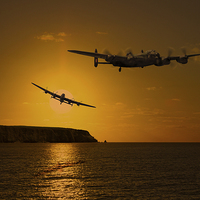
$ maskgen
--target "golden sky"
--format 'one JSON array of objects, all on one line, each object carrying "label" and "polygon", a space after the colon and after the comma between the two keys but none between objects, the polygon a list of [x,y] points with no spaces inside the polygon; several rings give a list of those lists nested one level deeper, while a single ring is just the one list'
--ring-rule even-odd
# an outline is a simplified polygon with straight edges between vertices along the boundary
[{"label": "golden sky", "polygon": [[[157,0],[153,1],[143,0],[139,1],[133,0],[34,0],[0,0],[0,9],[1,30],[0,37],[0,87],[1,91],[0,106],[0,125],[22,125],[67,127],[88,130],[98,141],[121,142],[200,142],[200,58],[190,59],[187,65],[178,64],[174,60],[172,65],[159,67],[153,66],[131,69],[122,69],[121,73],[111,65],[99,65],[96,69],[93,64],[93,58],[66,52],[69,49],[88,51],[94,51],[96,47],[100,53],[106,48],[114,54],[131,47],[133,53],[154,49],[162,55],[167,56],[169,48],[174,48],[173,55],[180,55],[183,46],[187,49],[187,53],[200,53],[200,1],[174,0],[163,1]],[[66,113],[55,112],[50,105],[50,96],[45,94],[39,89],[32,85],[31,81],[54,92],[59,89],[68,90],[77,101],[96,106],[96,109],[74,105],[72,109]]]}]

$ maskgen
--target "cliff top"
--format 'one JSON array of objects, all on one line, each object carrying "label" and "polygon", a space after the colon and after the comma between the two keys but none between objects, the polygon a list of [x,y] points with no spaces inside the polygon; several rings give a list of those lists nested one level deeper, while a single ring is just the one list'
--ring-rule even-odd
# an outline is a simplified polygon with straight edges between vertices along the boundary
[{"label": "cliff top", "polygon": [[69,128],[55,127],[49,127],[29,126],[8,126],[0,125],[0,141],[1,143],[12,142],[53,142],[65,143],[74,142],[97,142],[97,140],[92,136],[91,136],[89,132],[85,130]]}]

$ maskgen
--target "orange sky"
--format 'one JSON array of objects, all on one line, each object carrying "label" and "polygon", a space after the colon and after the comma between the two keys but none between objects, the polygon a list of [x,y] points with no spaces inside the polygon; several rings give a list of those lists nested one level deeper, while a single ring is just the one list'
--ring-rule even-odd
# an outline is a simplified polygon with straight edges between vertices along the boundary
[{"label": "orange sky", "polygon": [[[122,142],[200,142],[200,58],[192,59],[185,65],[178,64],[174,60],[173,65],[159,67],[153,66],[131,69],[122,69],[121,73],[111,65],[99,65],[96,69],[93,65],[93,58],[74,54],[67,52],[68,49],[91,51],[97,48],[99,52],[106,48],[115,55],[122,49],[132,48],[133,53],[139,53],[143,50],[156,49],[162,56],[167,56],[169,47],[174,47],[173,55],[181,55],[181,47],[186,47],[188,53],[200,53],[200,1],[172,0],[167,1],[101,0],[36,0],[32,1],[20,0],[0,0],[0,9],[1,31],[0,36],[0,76],[1,97],[0,102],[0,125],[19,125],[52,126],[86,129],[99,141]],[[49,104],[50,97],[31,84],[31,81],[52,91],[63,89],[69,91],[77,101],[96,106],[96,109],[76,105],[67,113],[56,113]]]}]

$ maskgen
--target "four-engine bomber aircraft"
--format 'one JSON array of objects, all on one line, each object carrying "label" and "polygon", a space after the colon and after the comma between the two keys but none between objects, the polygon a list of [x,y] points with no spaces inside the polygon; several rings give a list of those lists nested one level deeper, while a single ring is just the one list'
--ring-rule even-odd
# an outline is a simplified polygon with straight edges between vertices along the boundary
[{"label": "four-engine bomber aircraft", "polygon": [[[128,68],[137,67],[143,67],[151,65],[161,66],[165,65],[169,65],[171,60],[176,60],[178,63],[185,64],[188,62],[188,58],[195,56],[199,56],[200,54],[194,54],[188,55],[187,56],[185,51],[184,54],[186,55],[179,56],[170,56],[170,52],[167,57],[161,57],[159,53],[154,50],[149,50],[145,52],[141,51],[141,54],[133,54],[130,52],[127,53],[126,56],[122,56],[109,54],[101,54],[97,52],[97,49],[95,49],[95,52],[89,52],[74,50],[67,50],[70,52],[88,56],[94,57],[94,66],[97,67],[99,63],[100,64],[111,64],[114,66],[119,66],[119,72],[121,72],[121,68],[124,67]],[[104,59],[107,62],[98,62],[98,58]]]},{"label": "four-engine bomber aircraft", "polygon": [[77,104],[79,107],[79,105],[86,106],[94,108],[95,108],[97,107],[93,106],[79,102],[76,101],[68,98],[66,98],[64,93],[61,95],[59,95],[55,93],[43,88],[39,86],[34,83],[32,83],[32,84],[41,89],[47,94],[47,93],[51,95],[51,98],[53,98],[60,101],[60,104],[65,103],[70,105],[73,106],[73,104]]}]

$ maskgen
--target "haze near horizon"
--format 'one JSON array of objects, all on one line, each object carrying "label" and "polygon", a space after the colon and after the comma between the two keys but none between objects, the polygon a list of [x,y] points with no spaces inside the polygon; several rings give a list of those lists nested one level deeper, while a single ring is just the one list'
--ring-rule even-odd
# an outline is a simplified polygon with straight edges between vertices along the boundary
[{"label": "haze near horizon", "polygon": [[[199,77],[200,71],[200,56],[189,60],[188,64],[182,65],[173,60],[171,65],[162,67],[150,66],[142,68],[124,69],[119,73],[117,68],[110,65],[100,65],[95,69],[93,58],[74,54],[66,51],[70,49],[93,52],[97,48],[99,53],[107,48],[111,53],[116,54],[120,51],[131,48],[133,53],[154,49],[163,56],[167,56],[169,47],[173,49],[172,55],[182,55],[181,47],[185,47],[187,54],[194,53],[200,53],[200,25],[199,1],[171,1],[143,1],[127,0],[123,1],[101,0],[92,1],[88,0],[83,1],[79,0],[43,0],[27,1],[23,0],[13,1],[0,0],[1,38],[0,80],[1,94],[0,106],[1,110],[0,125],[7,125],[47,126],[72,128],[89,130],[90,134],[100,141],[119,142],[200,142],[200,81]],[[70,92],[75,100],[97,106],[93,109],[74,105],[70,111],[65,113],[59,113],[52,109],[49,103],[50,96],[44,94],[33,86],[31,81],[43,87],[48,87],[52,92],[62,88]]]}]

